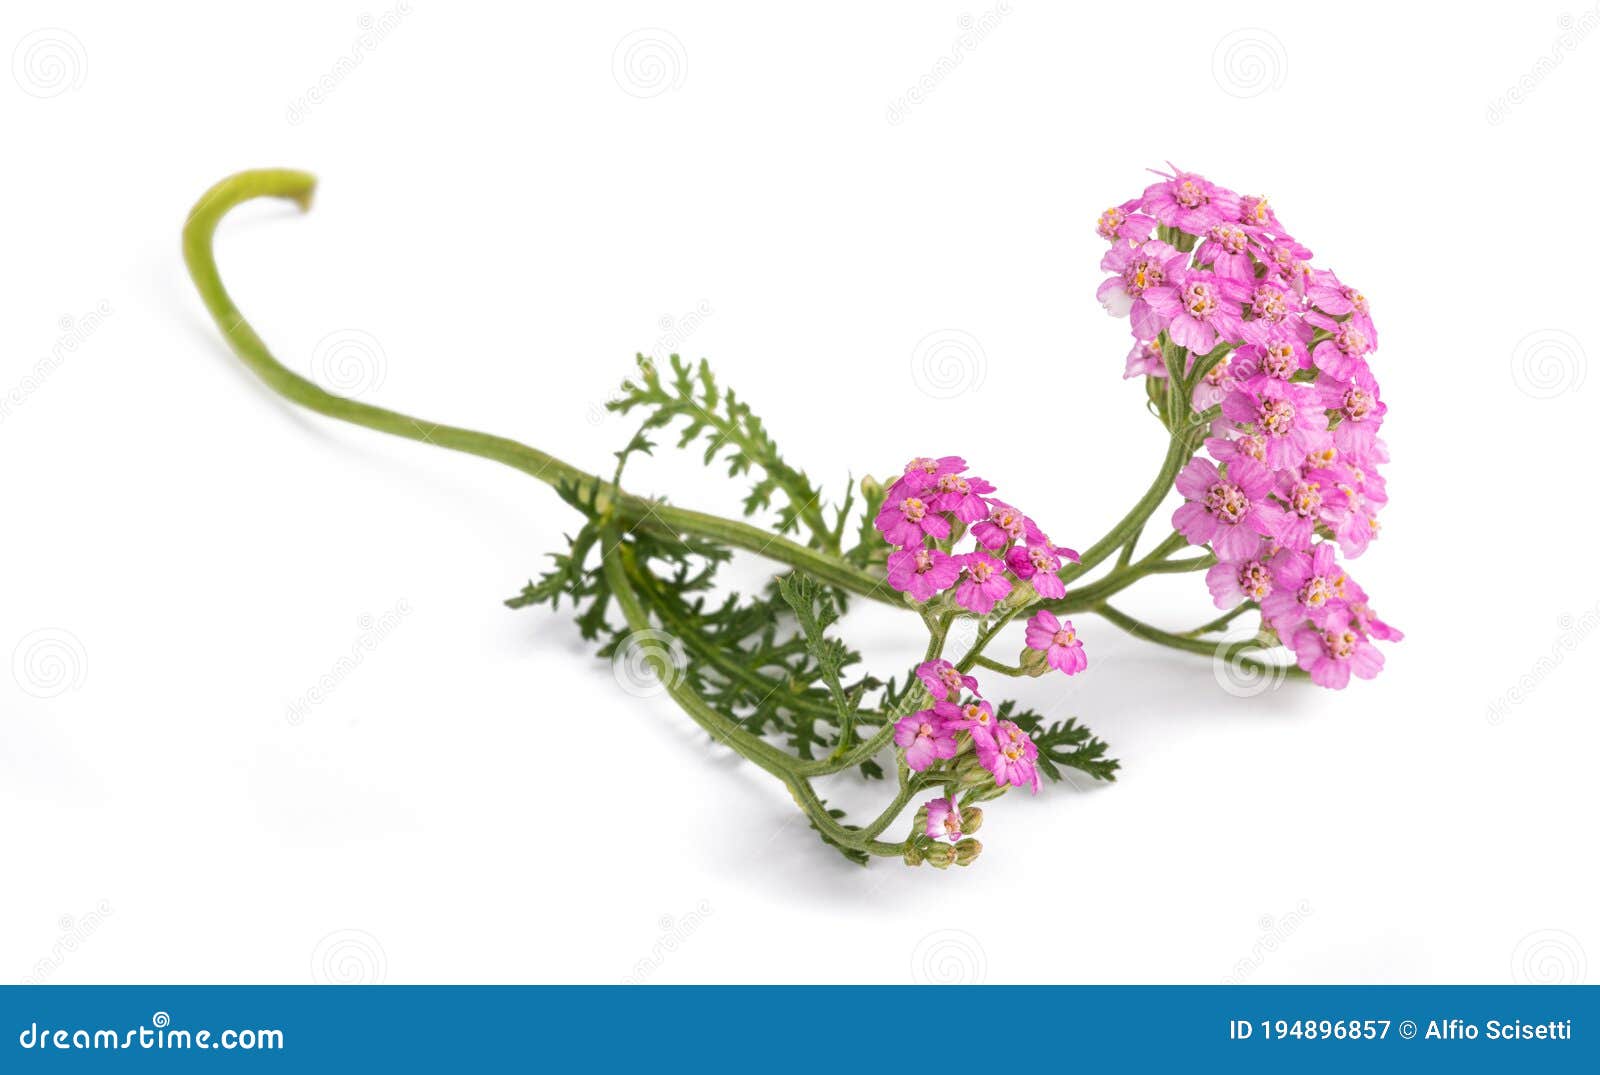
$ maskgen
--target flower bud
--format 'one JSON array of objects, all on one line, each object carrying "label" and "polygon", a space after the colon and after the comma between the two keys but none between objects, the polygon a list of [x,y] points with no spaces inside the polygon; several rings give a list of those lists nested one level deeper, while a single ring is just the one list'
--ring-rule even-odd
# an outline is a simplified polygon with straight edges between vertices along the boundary
[{"label": "flower bud", "polygon": [[983,849],[981,843],[975,839],[967,838],[958,842],[954,848],[956,864],[963,867],[971,865],[978,857]]},{"label": "flower bud", "polygon": [[907,866],[915,867],[920,865],[924,862],[924,857],[921,851],[913,844],[908,844],[903,855],[903,860]]},{"label": "flower bud", "polygon": [[939,843],[928,846],[924,853],[924,857],[928,864],[939,869],[947,869],[955,860],[956,854],[954,848],[946,844]]},{"label": "flower bud", "polygon": [[1047,655],[1045,651],[1025,647],[1019,656],[1018,663],[1020,668],[1028,675],[1034,677],[1041,676],[1050,670],[1047,661]]},{"label": "flower bud", "polygon": [[984,813],[980,807],[970,806],[962,810],[961,816],[963,832],[968,835],[976,833],[982,825]]}]

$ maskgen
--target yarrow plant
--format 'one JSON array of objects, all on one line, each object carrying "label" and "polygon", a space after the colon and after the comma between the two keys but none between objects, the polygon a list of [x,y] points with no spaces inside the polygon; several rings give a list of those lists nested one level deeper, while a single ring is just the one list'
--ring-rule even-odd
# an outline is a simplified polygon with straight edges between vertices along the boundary
[{"label": "yarrow plant", "polygon": [[[1110,314],[1128,317],[1134,341],[1124,376],[1144,378],[1152,404],[1173,434],[1173,482],[1184,501],[1171,518],[1177,535],[1211,552],[1206,578],[1216,606],[1229,614],[1195,636],[1253,609],[1262,612],[1261,644],[1287,643],[1302,671],[1320,686],[1343,689],[1352,677],[1373,678],[1384,664],[1375,642],[1399,641],[1402,633],[1373,614],[1366,594],[1337,561],[1361,556],[1379,533],[1378,514],[1388,499],[1378,466],[1389,458],[1379,432],[1387,412],[1370,364],[1378,342],[1367,298],[1332,272],[1312,265],[1312,252],[1289,233],[1264,197],[1244,196],[1171,166],[1138,197],[1102,213],[1097,231],[1110,245],[1100,267],[1110,274],[1097,293]],[[1195,430],[1204,430],[1204,457],[1191,457]]]},{"label": "yarrow plant", "polygon": [[[219,222],[236,205],[260,197],[286,198],[308,209],[315,179],[303,172],[261,169],[228,177],[201,197],[183,231],[184,257],[203,301],[235,353],[276,392],[318,413],[384,432],[499,461],[551,485],[582,521],[550,569],[506,603],[512,607],[574,605],[581,634],[630,675],[640,668],[716,741],[782,782],[823,842],[862,865],[879,856],[942,868],[975,862],[984,804],[1020,787],[1032,792],[1074,770],[1110,782],[1120,765],[1076,718],[1055,722],[993,695],[977,678],[1078,676],[1091,661],[1070,615],[1091,613],[1146,640],[1263,670],[1282,668],[1281,651],[1315,682],[1332,687],[1375,674],[1383,662],[1373,642],[1399,639],[1335,559],[1356,557],[1376,538],[1384,410],[1368,362],[1377,341],[1364,297],[1308,263],[1311,254],[1285,232],[1265,200],[1240,196],[1176,169],[1136,199],[1102,213],[1098,231],[1109,243],[1100,300],[1133,325],[1127,376],[1144,378],[1149,402],[1172,436],[1159,476],[1125,516],[1082,554],[1058,543],[957,455],[915,456],[886,481],[852,480],[834,502],[786,459],[746,402],[718,384],[706,363],[644,358],[608,408],[641,420],[607,478],[510,439],[435,423],[332,394],[278,362],[223,287],[211,245]],[[667,430],[749,485],[741,519],[724,518],[627,491],[623,471]],[[881,602],[915,614],[927,639],[922,661],[887,681],[856,669],[862,658],[833,633],[852,600]],[[1222,616],[1189,632],[1167,632],[1131,618],[1108,601],[1148,575],[1202,571]],[[818,784],[848,774],[894,784],[888,804],[873,819],[854,823],[820,797]],[[742,595],[718,584],[718,570],[739,551],[781,566],[763,592]],[[1136,557],[1142,532],[1174,488],[1181,499],[1170,536]],[[1248,610],[1260,612],[1261,628],[1243,643],[1207,640]],[[1011,662],[989,654],[1011,628],[1017,649]],[[884,836],[910,810],[911,826],[898,840]]]}]

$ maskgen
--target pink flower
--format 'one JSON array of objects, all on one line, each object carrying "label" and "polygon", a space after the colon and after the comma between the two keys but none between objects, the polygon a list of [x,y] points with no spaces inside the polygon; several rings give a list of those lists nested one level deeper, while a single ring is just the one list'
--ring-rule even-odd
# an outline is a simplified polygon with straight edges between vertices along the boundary
[{"label": "pink flower", "polygon": [[1326,430],[1327,420],[1315,391],[1306,385],[1268,378],[1237,388],[1222,401],[1222,414],[1232,421],[1250,426],[1265,438],[1265,462],[1273,471],[1298,467],[1308,453],[1328,440]]},{"label": "pink flower", "polygon": [[1261,605],[1263,614],[1283,638],[1288,638],[1299,623],[1308,619],[1315,624],[1323,623],[1334,608],[1342,607],[1347,599],[1365,600],[1365,595],[1337,564],[1333,546],[1325,542],[1318,544],[1310,554],[1293,550],[1284,550],[1275,557],[1272,565],[1274,589]]},{"label": "pink flower", "polygon": [[1137,200],[1106,209],[1097,220],[1096,232],[1104,239],[1113,243],[1123,240],[1138,242],[1148,239],[1156,224],[1154,219],[1137,212],[1139,204]]},{"label": "pink flower", "polygon": [[938,477],[930,490],[931,504],[936,511],[953,513],[960,522],[969,523],[985,518],[988,514],[988,505],[981,494],[992,493],[996,487],[979,477],[968,478],[953,472],[946,472]]},{"label": "pink flower", "polygon": [[962,838],[961,817],[958,805],[953,799],[942,797],[929,800],[925,805],[927,816],[925,832],[928,837],[935,840],[947,838],[953,843]]},{"label": "pink flower", "polygon": [[1373,448],[1376,434],[1386,412],[1386,405],[1379,399],[1379,385],[1365,362],[1352,365],[1345,377],[1329,375],[1319,379],[1316,388],[1320,395],[1322,405],[1338,415],[1339,421],[1333,430],[1333,442],[1340,451],[1358,455],[1365,454]]},{"label": "pink flower", "polygon": [[1308,622],[1293,633],[1292,642],[1299,666],[1309,672],[1313,682],[1328,688],[1341,689],[1347,685],[1352,673],[1362,679],[1372,679],[1381,669],[1385,660],[1371,642],[1356,629],[1349,611],[1341,608],[1330,612],[1321,627]]},{"label": "pink flower", "polygon": [[905,546],[921,542],[925,535],[938,539],[948,538],[950,531],[949,521],[920,496],[913,494],[886,501],[875,518],[875,525],[890,543]]},{"label": "pink flower", "polygon": [[933,709],[924,709],[896,721],[894,737],[896,744],[905,749],[906,764],[914,771],[926,770],[935,760],[953,757],[957,751],[956,740],[939,719]]},{"label": "pink flower", "polygon": [[995,722],[993,710],[989,703],[980,699],[974,698],[958,706],[948,701],[937,703],[935,709],[950,729],[970,731],[975,742],[982,738],[992,739]]},{"label": "pink flower", "polygon": [[1309,354],[1295,332],[1283,326],[1260,321],[1245,322],[1244,337],[1252,341],[1236,351],[1241,377],[1247,379],[1271,379],[1289,381],[1296,373],[1311,366]]},{"label": "pink flower", "polygon": [[1046,542],[1025,546],[1013,546],[1006,553],[1006,561],[1011,570],[1019,579],[1032,582],[1035,592],[1041,597],[1048,599],[1061,598],[1065,593],[1065,585],[1056,573],[1061,570],[1063,558],[1075,562],[1079,561],[1079,556],[1075,550],[1055,547]]},{"label": "pink flower", "polygon": [[[1262,326],[1292,326],[1299,323],[1291,320],[1300,311],[1301,303],[1299,295],[1276,280],[1270,278],[1257,282],[1247,277],[1244,283],[1251,285],[1245,301],[1252,320],[1245,324],[1258,324]],[[1308,328],[1304,334],[1311,335]]]},{"label": "pink flower", "polygon": [[1239,197],[1240,207],[1238,222],[1258,231],[1284,236],[1284,229],[1269,204],[1267,198],[1247,195]]},{"label": "pink flower", "polygon": [[1206,233],[1206,237],[1195,252],[1195,264],[1202,266],[1208,265],[1219,275],[1246,282],[1252,281],[1254,277],[1254,265],[1250,250],[1249,235],[1235,223],[1219,223],[1211,226]]},{"label": "pink flower", "polygon": [[913,549],[904,549],[890,554],[887,559],[887,579],[896,590],[909,593],[917,602],[925,601],[935,594],[953,585],[960,573],[960,564],[955,558],[937,548],[920,547]]},{"label": "pink flower", "polygon": [[1254,461],[1242,458],[1229,463],[1225,478],[1214,463],[1204,459],[1194,458],[1180,473],[1174,485],[1187,500],[1173,515],[1173,526],[1193,544],[1210,544],[1217,557],[1224,560],[1243,559],[1259,548],[1259,536],[1270,533],[1273,515],[1265,503],[1272,484],[1269,472]]},{"label": "pink flower", "polygon": [[1159,316],[1144,297],[1149,290],[1160,287],[1178,276],[1189,256],[1158,240],[1137,244],[1117,244],[1102,257],[1101,268],[1117,274],[1103,282],[1096,294],[1106,310],[1114,316],[1130,316],[1133,331],[1139,338],[1154,338],[1166,325],[1168,319]]},{"label": "pink flower", "polygon": [[1286,235],[1262,245],[1263,261],[1277,278],[1298,292],[1303,292],[1309,281],[1310,268],[1307,263],[1313,255],[1309,249]]},{"label": "pink flower", "polygon": [[1212,225],[1238,220],[1240,204],[1238,195],[1214,184],[1195,174],[1182,172],[1169,163],[1172,174],[1155,172],[1165,180],[1147,187],[1141,200],[1142,209],[1161,223],[1195,236],[1204,235]]},{"label": "pink flower", "polygon": [[1361,599],[1350,603],[1348,607],[1352,622],[1356,629],[1372,638],[1382,641],[1401,641],[1404,637],[1403,632],[1377,617],[1365,600]]},{"label": "pink flower", "polygon": [[1377,338],[1371,322],[1369,305],[1364,295],[1355,288],[1342,284],[1334,273],[1328,270],[1312,270],[1306,290],[1306,300],[1327,314],[1339,317],[1353,314],[1363,320],[1365,332],[1372,347],[1377,348]]},{"label": "pink flower", "polygon": [[1341,321],[1313,313],[1307,316],[1307,321],[1330,332],[1332,336],[1316,344],[1311,353],[1314,366],[1337,379],[1348,380],[1372,347],[1364,318],[1351,317]]},{"label": "pink flower", "polygon": [[[1240,282],[1209,272],[1193,270],[1183,270],[1170,277],[1171,283],[1146,289],[1142,297],[1166,326],[1169,338],[1197,355],[1207,354],[1216,346],[1219,337],[1224,340],[1238,339],[1242,332],[1241,304],[1248,294],[1248,288]],[[1135,331],[1142,336],[1151,334],[1135,327]]]},{"label": "pink flower", "polygon": [[[1198,413],[1202,413],[1219,404],[1237,385],[1232,352],[1221,356],[1194,385],[1191,399],[1194,410]],[[1192,353],[1187,368],[1192,372],[1194,362]]]},{"label": "pink flower", "polygon": [[1018,510],[997,500],[991,500],[989,515],[985,520],[976,523],[972,528],[972,534],[978,541],[991,550],[999,550],[1014,542],[1043,540],[1043,534],[1034,523]]},{"label": "pink flower", "polygon": [[1326,519],[1328,512],[1324,502],[1323,482],[1316,480],[1317,472],[1302,476],[1298,472],[1286,471],[1278,474],[1278,493],[1286,506],[1276,515],[1273,528],[1274,535],[1280,544],[1289,549],[1302,551],[1310,548],[1317,523]]},{"label": "pink flower", "polygon": [[940,659],[922,663],[916,670],[916,674],[933,698],[941,701],[958,699],[963,689],[978,694],[978,682],[975,677],[962,674],[947,660]]},{"label": "pink flower", "polygon": [[1243,458],[1264,465],[1266,457],[1266,439],[1264,434],[1233,429],[1224,436],[1207,438],[1204,445],[1217,462],[1230,464],[1237,459]]},{"label": "pink flower", "polygon": [[1225,610],[1233,608],[1242,601],[1254,601],[1259,605],[1273,590],[1272,570],[1261,552],[1246,559],[1219,562],[1207,570],[1206,581],[1216,607]]},{"label": "pink flower", "polygon": [[1142,376],[1165,378],[1167,374],[1162,347],[1157,339],[1137,341],[1127,357],[1124,375],[1124,379]]},{"label": "pink flower", "polygon": [[978,741],[976,745],[979,761],[995,776],[997,786],[1031,787],[1036,794],[1041,783],[1035,762],[1039,751],[1031,738],[1014,721],[999,721],[994,739],[988,742]]},{"label": "pink flower", "polygon": [[1048,666],[1069,675],[1082,671],[1088,665],[1083,646],[1070,621],[1061,621],[1047,610],[1039,609],[1028,623],[1025,635],[1026,646],[1044,652]]},{"label": "pink flower", "polygon": [[912,460],[905,466],[902,477],[896,484],[903,483],[906,491],[915,492],[925,489],[946,473],[958,473],[966,469],[967,464],[961,457],[947,456],[938,458],[918,457]]},{"label": "pink flower", "polygon": [[961,557],[965,573],[955,592],[955,600],[957,604],[980,615],[986,615],[997,603],[1008,595],[1012,588],[1012,583],[1006,578],[1002,562],[983,552],[975,551]]}]

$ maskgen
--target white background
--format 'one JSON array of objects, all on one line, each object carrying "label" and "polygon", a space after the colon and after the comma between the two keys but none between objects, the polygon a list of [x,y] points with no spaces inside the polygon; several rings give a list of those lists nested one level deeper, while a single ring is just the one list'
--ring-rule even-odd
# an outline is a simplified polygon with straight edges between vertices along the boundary
[{"label": "white background", "polygon": [[[974,48],[956,42],[982,4],[811,4],[789,16],[676,4],[494,6],[415,0],[374,49],[358,45],[359,17],[392,8],[316,1],[248,5],[6,4],[0,30],[14,69],[0,80],[5,152],[0,338],[4,491],[0,698],[0,978],[60,981],[745,981],[1482,982],[1583,979],[1600,947],[1594,832],[1599,573],[1592,550],[1597,264],[1592,255],[1600,13],[1548,3],[1512,6],[1012,5]],[[919,453],[960,452],[1062,540],[1087,546],[1139,495],[1160,461],[1162,434],[1121,372],[1128,336],[1096,303],[1099,210],[1136,194],[1167,158],[1241,191],[1269,193],[1288,227],[1373,301],[1393,460],[1385,536],[1353,569],[1385,616],[1408,631],[1381,678],[1335,694],[1296,684],[1242,700],[1219,689],[1208,660],[1146,646],[1087,616],[1088,672],[1023,685],[1024,701],[1089,722],[1127,766],[1117,785],[1008,797],[988,811],[983,859],[971,870],[859,869],[817,843],[773,781],[714,748],[666,698],[631,699],[562,615],[502,608],[577,521],[549,489],[516,472],[298,413],[242,370],[205,316],[178,259],[178,227],[202,189],[243,166],[302,166],[322,178],[313,213],[256,204],[225,223],[218,250],[229,288],[288,365],[315,372],[329,334],[367,333],[375,349],[352,369],[364,399],[517,438],[599,470],[632,426],[599,410],[639,350],[701,354],[756,407],[792,460],[831,488]],[[740,490],[683,459],[638,469],[630,484],[699,508],[734,510]],[[932,398],[912,368],[919,341],[943,329],[968,334],[982,350],[953,399]],[[848,636],[888,675],[920,648],[913,619],[879,610],[852,620]],[[1199,577],[1135,592],[1128,608],[1179,630],[1213,615]],[[296,724],[289,708],[356,651],[362,659]],[[828,797],[866,810],[883,792],[845,782]],[[664,66],[633,71],[619,57],[642,39]],[[400,608],[398,626],[368,648],[364,623]],[[921,81],[932,89],[891,117],[891,103]]]}]

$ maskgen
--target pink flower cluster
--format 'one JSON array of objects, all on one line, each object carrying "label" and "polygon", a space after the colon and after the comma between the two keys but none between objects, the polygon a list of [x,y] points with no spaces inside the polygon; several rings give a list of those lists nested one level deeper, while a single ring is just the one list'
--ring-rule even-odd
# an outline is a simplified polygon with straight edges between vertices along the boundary
[{"label": "pink flower cluster", "polygon": [[1184,501],[1172,523],[1193,544],[1210,546],[1218,561],[1207,582],[1219,609],[1252,599],[1316,683],[1335,688],[1378,674],[1384,659],[1371,643],[1403,637],[1372,613],[1365,594],[1336,563],[1335,549],[1346,558],[1358,557],[1378,534],[1377,512],[1388,500],[1378,466],[1389,458],[1379,432],[1387,412],[1369,362],[1378,340],[1366,297],[1328,270],[1311,266],[1312,253],[1286,231],[1265,198],[1243,196],[1174,167],[1140,197],[1102,213],[1097,231],[1112,244],[1101,264],[1111,274],[1097,294],[1110,313],[1129,316],[1135,341],[1124,375],[1166,378],[1165,350],[1179,347],[1186,377],[1202,359],[1211,366],[1192,388],[1194,412],[1213,418],[1207,458],[1192,459],[1174,482]]},{"label": "pink flower cluster", "polygon": [[[991,496],[996,487],[978,476],[966,476],[967,464],[957,456],[914,458],[889,488],[874,524],[897,549],[886,558],[889,584],[920,602],[952,588],[955,605],[984,616],[1009,595],[1018,581],[1030,581],[1039,597],[1060,598],[1066,590],[1058,575],[1064,560],[1077,561],[1076,551],[1054,545],[1035,522],[1017,509]],[[971,552],[954,553],[954,545],[969,533],[975,542]]]},{"label": "pink flower cluster", "polygon": [[900,719],[895,726],[895,742],[904,749],[907,765],[918,772],[926,769],[937,760],[953,758],[963,751],[962,737],[967,736],[981,764],[993,775],[997,786],[1030,787],[1036,794],[1042,782],[1036,764],[1038,749],[1030,736],[1014,722],[997,718],[991,705],[980,696],[976,679],[959,671],[949,661],[939,660],[922,663],[915,672],[934,700],[934,705]]}]

